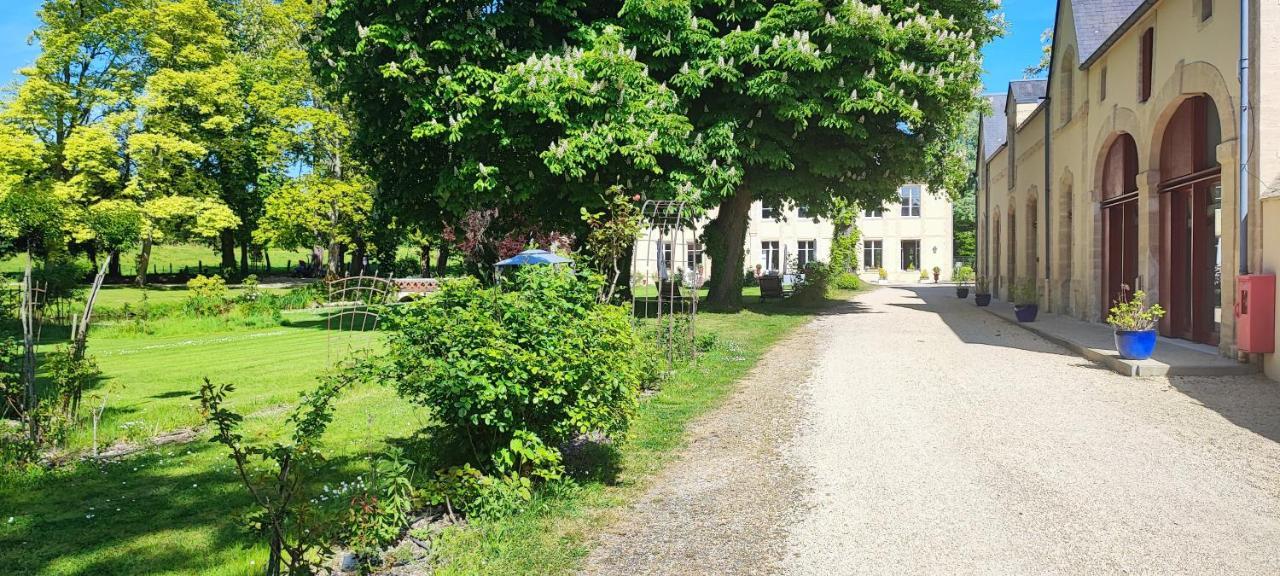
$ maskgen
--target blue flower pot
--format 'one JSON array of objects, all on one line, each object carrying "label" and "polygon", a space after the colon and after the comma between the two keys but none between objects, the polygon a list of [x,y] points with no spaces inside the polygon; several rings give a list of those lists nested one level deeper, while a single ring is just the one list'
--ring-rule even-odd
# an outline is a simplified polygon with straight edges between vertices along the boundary
[{"label": "blue flower pot", "polygon": [[1121,358],[1132,360],[1147,360],[1153,355],[1157,341],[1157,334],[1156,330],[1134,331],[1124,331],[1116,330],[1115,335],[1116,348]]},{"label": "blue flower pot", "polygon": [[1038,314],[1038,305],[1027,305],[1025,306],[1016,306],[1014,307],[1016,317],[1019,322],[1027,323],[1034,322]]}]

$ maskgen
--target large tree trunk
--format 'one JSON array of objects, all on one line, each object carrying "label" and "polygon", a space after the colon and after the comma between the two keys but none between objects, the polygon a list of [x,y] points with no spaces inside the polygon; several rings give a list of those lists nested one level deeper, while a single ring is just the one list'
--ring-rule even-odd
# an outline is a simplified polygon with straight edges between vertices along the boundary
[{"label": "large tree trunk", "polygon": [[419,261],[420,271],[420,275],[424,277],[429,277],[431,274],[431,243],[423,243],[420,247]]},{"label": "large tree trunk", "polygon": [[321,269],[324,262],[325,248],[322,244],[318,244],[312,247],[310,262],[310,270],[309,274],[313,276]]},{"label": "large tree trunk", "polygon": [[143,241],[136,260],[137,268],[135,282],[139,287],[145,286],[147,282],[147,275],[150,264],[150,254],[153,243],[152,237],[149,234]]},{"label": "large tree trunk", "polygon": [[233,230],[227,229],[220,232],[220,245],[221,261],[220,268],[222,271],[229,270],[234,270],[236,266],[236,253],[235,255],[236,243]]},{"label": "large tree trunk", "polygon": [[361,275],[365,272],[365,260],[367,252],[367,245],[363,238],[357,238],[355,242],[355,247],[350,264],[349,271],[350,275],[354,276]]},{"label": "large tree trunk", "polygon": [[707,303],[711,308],[729,311],[735,311],[742,308],[742,289],[744,270],[744,246],[748,225],[752,196],[746,186],[740,186],[733,195],[722,200],[716,217],[707,227],[704,233],[704,243],[712,264]]},{"label": "large tree trunk", "polygon": [[338,277],[343,273],[342,268],[345,261],[345,246],[337,242],[330,242],[328,250],[328,258],[327,275],[334,277]]},{"label": "large tree trunk", "polygon": [[441,242],[437,255],[436,262],[436,278],[444,278],[447,274],[448,263],[450,252],[450,245],[446,242]]},{"label": "large tree trunk", "polygon": [[248,275],[249,271],[249,246],[247,240],[242,240],[240,243],[240,272],[242,276]]},{"label": "large tree trunk", "polygon": [[119,251],[115,250],[111,250],[108,255],[110,259],[108,269],[108,276],[112,278],[121,278],[123,277],[121,265],[121,259]]}]

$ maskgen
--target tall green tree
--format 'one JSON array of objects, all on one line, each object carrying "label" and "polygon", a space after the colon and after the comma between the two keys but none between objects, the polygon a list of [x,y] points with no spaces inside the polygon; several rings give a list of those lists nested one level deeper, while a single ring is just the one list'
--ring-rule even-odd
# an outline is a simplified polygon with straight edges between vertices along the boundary
[{"label": "tall green tree", "polygon": [[[128,129],[122,115],[133,107],[145,81],[141,44],[143,3],[139,0],[45,0],[37,13],[41,23],[31,37],[43,49],[32,66],[20,70],[20,81],[0,115],[0,123],[7,125],[5,138],[31,139],[39,144],[26,150],[40,153],[40,169],[27,171],[20,197],[45,207],[46,214],[37,245],[64,246],[68,241],[79,242],[94,256],[97,248],[119,250],[136,240],[136,228],[129,232],[129,215],[120,216],[112,210],[125,187],[127,174],[122,154],[123,131]],[[55,226],[50,223],[55,214],[59,220]]]},{"label": "tall green tree", "polygon": [[[802,0],[557,1],[545,2],[331,0],[321,23],[316,65],[351,101],[361,128],[357,143],[377,172],[381,200],[406,204],[420,217],[446,217],[462,208],[510,206],[553,221],[559,209],[574,213],[608,185],[626,181],[650,196],[683,196],[717,212],[704,238],[713,260],[711,302],[730,309],[739,305],[747,213],[753,201],[805,204],[819,213],[829,211],[835,197],[861,205],[890,200],[899,184],[916,179],[945,189],[959,184],[967,172],[954,138],[977,99],[981,47],[1001,31],[994,0],[934,0],[916,4]],[[601,59],[602,68],[572,67],[563,72],[594,93],[610,90],[616,94],[595,106],[578,93],[548,102],[538,91],[543,81],[527,74],[530,66],[554,67],[604,51],[612,44],[624,58]],[[627,133],[648,134],[638,141],[653,148],[652,163],[633,160],[637,140],[619,138]],[[580,150],[590,150],[576,170],[557,173],[557,161]],[[507,113],[523,107],[557,117]],[[593,184],[592,194],[578,194],[574,183]],[[521,80],[531,89],[523,94],[509,89]],[[638,107],[657,111],[651,115],[634,114]]]}]

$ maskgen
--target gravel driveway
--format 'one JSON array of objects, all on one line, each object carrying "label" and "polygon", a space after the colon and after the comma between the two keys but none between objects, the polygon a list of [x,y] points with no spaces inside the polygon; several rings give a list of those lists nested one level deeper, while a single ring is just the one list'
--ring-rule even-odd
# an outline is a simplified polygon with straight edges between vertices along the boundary
[{"label": "gravel driveway", "polygon": [[818,319],[773,350],[727,404],[694,424],[691,446],[618,525],[603,536],[585,566],[588,574],[1280,574],[1280,386],[1259,377],[1130,379],[1099,368],[962,300],[947,288],[886,288],[861,296],[857,306]]}]

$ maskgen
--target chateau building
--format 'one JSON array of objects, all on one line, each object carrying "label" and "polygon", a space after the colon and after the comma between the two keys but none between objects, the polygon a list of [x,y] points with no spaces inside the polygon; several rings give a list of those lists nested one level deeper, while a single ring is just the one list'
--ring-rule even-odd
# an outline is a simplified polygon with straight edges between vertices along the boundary
[{"label": "chateau building", "polygon": [[[951,201],[945,193],[933,194],[923,184],[908,184],[899,188],[899,201],[881,207],[864,209],[857,214],[856,226],[860,234],[859,265],[862,278],[869,280],[878,279],[878,269],[884,268],[892,282],[917,282],[921,270],[930,271],[936,266],[942,270],[941,280],[950,280],[953,266],[953,226]],[[810,214],[804,207],[784,210],[755,202],[752,207],[746,242],[746,262],[751,270],[758,264],[762,271],[782,271],[783,264],[790,263],[800,268],[809,260],[829,261],[834,228],[830,219]],[[795,271],[790,265],[786,272]]]},{"label": "chateau building", "polygon": [[[980,122],[978,161],[978,273],[988,278],[997,297],[1011,298],[1012,286],[1033,281],[1039,288],[1042,309],[1100,323],[1124,287],[1144,290],[1169,311],[1158,328],[1163,335],[1217,348],[1222,355],[1260,364],[1272,378],[1280,378],[1280,363],[1275,354],[1241,350],[1235,313],[1239,280],[1248,275],[1273,275],[1280,262],[1280,224],[1263,225],[1280,220],[1280,129],[1280,97],[1264,90],[1280,81],[1280,3],[1253,0],[1062,0],[1058,2],[1048,79],[1012,81],[1004,93],[988,96],[991,110]],[[1273,314],[1276,302],[1263,302],[1255,310]]]}]

